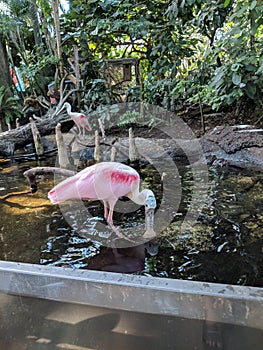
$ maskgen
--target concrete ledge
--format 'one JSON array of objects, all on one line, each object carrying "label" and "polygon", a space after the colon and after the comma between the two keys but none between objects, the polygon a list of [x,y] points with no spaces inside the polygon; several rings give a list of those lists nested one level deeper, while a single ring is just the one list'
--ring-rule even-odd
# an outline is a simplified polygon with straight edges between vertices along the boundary
[{"label": "concrete ledge", "polygon": [[99,307],[151,314],[175,316],[192,319],[226,323],[263,329],[263,289],[259,288],[177,280],[96,271],[82,270],[74,270],[67,268],[54,267],[20,263],[0,261],[0,292],[18,295]]}]

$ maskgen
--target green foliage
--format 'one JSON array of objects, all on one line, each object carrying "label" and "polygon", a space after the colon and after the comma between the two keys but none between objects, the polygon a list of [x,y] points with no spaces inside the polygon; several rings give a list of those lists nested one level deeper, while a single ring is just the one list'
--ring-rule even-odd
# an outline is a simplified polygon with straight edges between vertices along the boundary
[{"label": "green foliage", "polygon": [[239,57],[238,61],[236,63],[230,62],[216,69],[212,78],[210,87],[212,88],[211,99],[207,101],[213,104],[212,105],[216,110],[223,104],[232,105],[243,99],[248,99],[258,101],[262,97],[263,87],[262,73],[260,73],[259,59],[249,52],[245,53],[244,51],[244,55]]},{"label": "green foliage", "polygon": [[6,91],[4,87],[0,87],[0,117],[1,121],[5,121],[6,124],[12,123],[10,122],[17,117],[20,117],[22,113],[20,112],[18,98],[8,96]]},{"label": "green foliage", "polygon": [[149,118],[149,116],[146,116],[138,112],[132,111],[128,111],[119,117],[118,122],[118,126],[123,127],[127,127],[128,125],[135,124],[148,125],[146,126],[150,127],[156,122],[156,118],[153,117]]},{"label": "green foliage", "polygon": [[[120,93],[110,87],[105,72],[105,60],[112,58],[133,57],[139,59],[141,85],[130,84],[126,91],[127,101],[142,101],[162,106],[176,111],[189,105],[202,102],[217,110],[229,106],[234,109],[243,102],[261,106],[263,94],[262,78],[263,70],[263,0],[182,0],[147,0],[140,2],[133,0],[102,0],[70,0],[71,10],[61,15],[60,21],[64,66],[70,72],[72,68],[67,59],[73,57],[73,45],[78,47],[81,73],[84,89],[82,103],[88,111],[94,110],[99,106],[120,102]],[[20,69],[29,80],[35,91],[43,91],[46,84],[53,76],[58,63],[54,58],[55,39],[52,33],[53,21],[52,6],[49,0],[36,0],[41,23],[40,29],[41,45],[34,47],[32,37],[35,30],[32,14],[32,0],[7,0],[11,15],[0,17],[0,33],[8,43],[17,62],[22,65]]]},{"label": "green foliage", "polygon": [[86,88],[86,92],[83,97],[83,101],[86,107],[86,112],[90,112],[91,110],[95,110],[97,106],[102,105],[109,104],[111,103],[111,99],[109,90],[106,88],[104,79],[94,79],[89,82],[88,88],[87,86]]},{"label": "green foliage", "polygon": [[[248,1],[236,1],[236,5],[233,9],[229,20],[219,32],[219,39],[215,44],[213,56],[217,55],[220,59],[220,65],[214,69],[213,73],[209,81],[209,95],[205,96],[208,102],[216,109],[226,105],[237,105],[242,100],[247,101],[251,100],[256,104],[261,104],[263,89],[263,68],[262,64],[263,60],[262,49],[263,49],[261,32],[262,30],[262,14],[263,4],[252,1],[252,3]],[[230,2],[225,2],[225,6],[228,6]]]}]

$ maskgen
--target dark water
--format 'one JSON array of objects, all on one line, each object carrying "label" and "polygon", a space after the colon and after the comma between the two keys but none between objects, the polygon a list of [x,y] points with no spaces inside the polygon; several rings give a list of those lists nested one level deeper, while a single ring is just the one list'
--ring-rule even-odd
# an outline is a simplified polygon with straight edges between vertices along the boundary
[{"label": "dark water", "polygon": [[[55,185],[52,175],[38,179],[40,183],[38,192],[34,194],[20,195],[4,198],[6,194],[29,189],[26,181],[22,174],[26,170],[35,166],[53,165],[55,160],[51,158],[44,163],[28,162],[18,163],[2,160],[0,178],[1,213],[0,252],[0,259],[74,268],[95,269],[122,272],[135,272],[145,275],[254,286],[263,286],[263,203],[262,199],[263,179],[261,174],[246,174],[235,171],[226,172],[211,167],[209,171],[209,186],[207,200],[196,224],[186,232],[182,232],[178,229],[191,201],[193,181],[191,170],[183,164],[180,168],[180,180],[183,185],[182,196],[179,208],[169,226],[160,234],[155,242],[159,244],[159,253],[152,257],[144,246],[140,246],[115,250],[102,246],[99,241],[85,237],[67,222],[57,206],[52,206],[47,198],[47,192]],[[144,222],[144,212],[140,208],[135,214],[115,214],[114,223],[122,229],[130,229]],[[149,169],[142,169],[143,182],[155,192],[159,205],[162,199],[162,186],[160,175]],[[94,218],[87,220],[87,227],[92,228],[94,223],[102,222],[103,208],[100,202],[91,202],[88,207]]]}]

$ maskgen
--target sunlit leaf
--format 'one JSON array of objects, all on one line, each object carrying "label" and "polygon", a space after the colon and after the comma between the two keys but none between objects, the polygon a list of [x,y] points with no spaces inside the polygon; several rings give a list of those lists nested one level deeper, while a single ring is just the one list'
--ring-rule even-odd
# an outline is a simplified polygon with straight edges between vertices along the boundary
[{"label": "sunlit leaf", "polygon": [[232,76],[232,80],[233,84],[238,85],[240,85],[242,77],[241,76],[241,75],[236,72],[234,72]]},{"label": "sunlit leaf", "polygon": [[240,65],[236,63],[231,66],[231,71],[235,72],[238,71],[239,67],[240,69]]},{"label": "sunlit leaf", "polygon": [[257,5],[257,0],[255,0],[253,1],[252,2],[250,6],[250,9],[253,10]]}]

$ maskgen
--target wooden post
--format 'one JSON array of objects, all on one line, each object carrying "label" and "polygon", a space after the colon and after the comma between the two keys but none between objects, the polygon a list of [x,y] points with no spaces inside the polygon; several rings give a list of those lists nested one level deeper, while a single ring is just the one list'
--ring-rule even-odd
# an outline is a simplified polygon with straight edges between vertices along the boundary
[{"label": "wooden post", "polygon": [[105,131],[101,118],[98,118],[99,127],[100,127],[103,139],[105,140],[106,138]]},{"label": "wooden post", "polygon": [[56,133],[56,139],[58,150],[58,154],[59,166],[63,168],[66,168],[71,165],[69,159],[67,148],[67,147],[64,141],[61,131],[61,125],[62,124],[58,123],[55,129]]},{"label": "wooden post", "polygon": [[116,158],[116,154],[117,152],[116,147],[112,146],[111,151],[111,158],[110,158],[112,162],[114,162]]},{"label": "wooden post", "polygon": [[201,123],[201,128],[204,135],[206,130],[205,125],[205,120],[204,116],[203,111],[201,100],[201,98],[200,91],[198,92],[199,106],[200,111]]},{"label": "wooden post", "polygon": [[139,153],[135,143],[134,135],[133,130],[132,128],[129,128],[129,159],[131,162],[138,161],[139,159]]},{"label": "wooden post", "polygon": [[44,154],[44,148],[41,142],[41,137],[34,120],[31,118],[29,118],[31,126],[31,129],[33,137],[35,148],[37,156],[40,156]]},{"label": "wooden post", "polygon": [[96,129],[95,134],[95,143],[94,158],[96,162],[100,162],[101,160],[100,143],[100,139],[98,131]]}]

